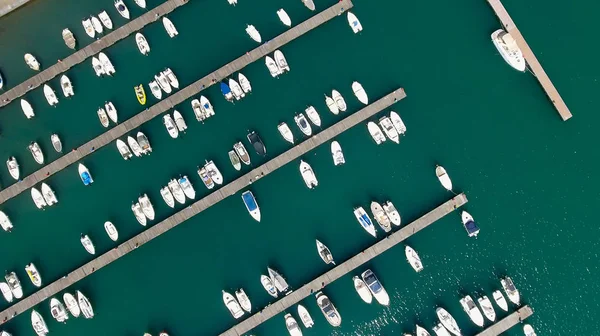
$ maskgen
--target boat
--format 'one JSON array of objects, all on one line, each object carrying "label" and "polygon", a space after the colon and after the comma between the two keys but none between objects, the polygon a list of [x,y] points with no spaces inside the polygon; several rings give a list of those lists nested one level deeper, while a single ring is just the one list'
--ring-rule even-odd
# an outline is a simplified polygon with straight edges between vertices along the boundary
[{"label": "boat", "polygon": [[514,304],[518,306],[520,303],[520,294],[518,290],[515,286],[511,278],[510,277],[506,277],[501,279],[501,284],[503,289],[508,297],[509,300]]},{"label": "boat", "polygon": [[209,117],[204,113],[204,111],[198,99],[195,99],[191,101],[191,103],[192,107],[197,120],[198,121],[202,121]]},{"label": "boat", "polygon": [[178,35],[178,32],[171,20],[166,17],[163,17],[162,21],[165,29],[167,32],[170,38],[172,38]]},{"label": "boat", "polygon": [[284,55],[280,50],[276,50],[274,53],[274,59],[276,63],[280,73],[282,73],[290,71],[290,68]]},{"label": "boat", "polygon": [[227,0],[229,4],[234,6],[237,5],[237,1],[239,0]]},{"label": "boat", "polygon": [[130,15],[129,11],[127,7],[124,3],[123,0],[115,0],[114,3],[115,8],[116,8],[120,15],[126,19],[130,19]]},{"label": "boat", "polygon": [[335,102],[337,107],[338,107],[339,111],[344,112],[347,110],[347,106],[345,101],[342,95],[336,90],[332,90],[332,98]]},{"label": "boat", "polygon": [[10,272],[5,275],[5,279],[14,297],[14,298],[18,299],[22,298],[23,294],[23,292],[21,284],[15,272]]},{"label": "boat", "polygon": [[181,114],[181,113],[176,110],[174,110],[173,115],[174,120],[179,132],[185,132],[186,128],[187,130],[187,125]]},{"label": "boat", "polygon": [[262,140],[258,134],[254,130],[247,135],[248,142],[249,141],[250,142],[258,155],[262,156],[266,156],[267,152],[266,153],[266,148]]},{"label": "boat", "polygon": [[397,112],[392,111],[391,113],[390,111],[390,119],[392,122],[398,133],[401,135],[405,134],[406,130],[407,130],[405,125],[401,118],[400,117]]},{"label": "boat", "polygon": [[221,82],[220,84],[220,88],[222,93],[227,101],[232,102],[234,97],[230,87],[225,83]]},{"label": "boat", "polygon": [[115,226],[112,222],[108,221],[107,220],[104,224],[104,228],[107,234],[111,240],[116,241],[118,240],[118,232]]},{"label": "boat", "polygon": [[382,205],[383,209],[390,220],[394,225],[399,226],[401,223],[401,218],[399,213],[391,201],[388,201]]},{"label": "boat", "polygon": [[329,324],[335,327],[340,326],[342,321],[341,315],[339,313],[336,308],[326,295],[321,292],[317,292],[315,296],[317,301],[318,305]]},{"label": "boat", "polygon": [[31,316],[31,320],[32,326],[35,332],[38,336],[43,336],[47,335],[49,331],[47,326],[43,318],[36,310],[32,310]]},{"label": "boat", "polygon": [[238,73],[238,80],[244,93],[249,93],[253,90],[252,89],[250,82],[247,78],[247,77],[242,74],[243,73]]},{"label": "boat", "polygon": [[339,108],[333,98],[329,97],[330,96],[325,95],[325,100],[326,104],[331,112],[335,115],[339,114]]},{"label": "boat", "polygon": [[106,54],[102,52],[101,51],[98,55],[98,59],[101,63],[105,73],[106,74],[110,76],[115,73],[116,73],[115,69],[112,63]]},{"label": "boat", "polygon": [[306,185],[309,189],[312,189],[318,186],[318,181],[311,166],[307,163],[305,161],[301,160],[299,170],[300,168],[301,175]]},{"label": "boat", "polygon": [[38,271],[36,267],[33,263],[29,263],[29,264],[25,266],[25,270],[31,281],[33,285],[34,285],[39,288],[42,284],[42,281],[41,276]]},{"label": "boat", "polygon": [[469,237],[476,237],[478,234],[480,230],[473,218],[468,212],[464,211],[462,211],[461,216],[462,222],[467,232]]},{"label": "boat", "polygon": [[117,139],[116,144],[119,152],[123,158],[123,159],[127,160],[132,157],[133,154],[125,142],[119,139]]},{"label": "boat", "polygon": [[178,137],[179,133],[179,131],[174,121],[171,116],[172,115],[167,114],[163,116],[163,122],[170,136],[174,139]]},{"label": "boat", "polygon": [[269,276],[272,280],[275,287],[279,292],[283,293],[287,291],[288,291],[289,287],[286,280],[282,277],[282,275],[273,269],[269,267],[267,267]]},{"label": "boat", "polygon": [[306,114],[311,122],[316,126],[319,127],[321,126],[321,119],[317,111],[316,110],[313,106],[308,106],[305,110]]},{"label": "boat", "polygon": [[367,123],[368,130],[369,132],[372,137],[376,143],[378,145],[386,141],[386,138],[377,124],[371,121]]},{"label": "boat", "polygon": [[187,175],[182,176],[184,177],[180,177],[177,181],[181,188],[181,189],[186,197],[190,199],[194,199],[196,193],[194,188],[187,176]]},{"label": "boat", "polygon": [[15,157],[13,156],[7,160],[7,167],[10,174],[15,180],[19,180],[20,174],[20,167]]},{"label": "boat", "polygon": [[135,94],[138,101],[141,105],[145,105],[146,101],[146,94],[144,88],[142,84],[135,86],[134,89]]},{"label": "boat", "polygon": [[250,191],[246,191],[242,193],[242,199],[245,205],[247,210],[250,214],[256,221],[260,222],[261,218],[261,214],[260,209],[252,192]]},{"label": "boat", "polygon": [[389,117],[385,116],[383,116],[379,121],[379,126],[380,124],[381,128],[387,137],[392,141],[398,144],[399,142],[399,135]]},{"label": "boat", "polygon": [[525,324],[523,327],[523,329],[525,336],[537,336],[537,335],[534,330],[532,326],[528,324]]},{"label": "boat", "polygon": [[256,28],[252,25],[247,25],[246,29],[245,29],[248,35],[255,41],[259,43],[263,42],[260,34]]},{"label": "boat", "polygon": [[422,327],[418,325],[416,325],[416,336],[431,336],[431,335],[427,330]]},{"label": "boat", "polygon": [[390,232],[391,230],[391,222],[389,218],[381,206],[378,202],[372,201],[370,207],[371,207],[371,211],[373,214],[374,218],[380,226],[385,232]]},{"label": "boat", "polygon": [[146,56],[147,55],[148,55],[150,51],[150,47],[144,35],[138,32],[135,36],[135,40],[138,48],[141,54]]},{"label": "boat", "polygon": [[137,220],[142,226],[146,226],[147,221],[146,217],[143,212],[140,204],[138,203],[134,203],[131,208]]},{"label": "boat", "polygon": [[451,333],[457,336],[461,336],[461,332],[459,327],[456,321],[444,308],[439,307],[436,309],[436,313],[438,317],[438,318],[444,327]]},{"label": "boat", "polygon": [[31,195],[34,202],[37,208],[40,209],[41,209],[48,205],[47,204],[42,194],[37,188],[33,187],[31,189]]},{"label": "boat", "polygon": [[289,313],[284,315],[284,316],[286,327],[288,331],[291,336],[302,336],[302,332],[297,322],[293,316]]},{"label": "boat", "polygon": [[228,152],[228,155],[232,165],[237,171],[241,170],[241,164],[240,160],[238,156],[234,150],[232,150]]},{"label": "boat", "polygon": [[114,123],[117,123],[118,122],[118,118],[117,111],[112,102],[106,102],[105,105],[105,109],[108,116]]},{"label": "boat", "polygon": [[438,165],[437,164],[435,171],[437,177],[440,182],[445,189],[449,191],[452,191],[452,183],[450,178],[446,171],[442,166]]},{"label": "boat", "polygon": [[315,6],[313,0],[302,0],[303,4],[310,10],[313,11],[315,10]]},{"label": "boat", "polygon": [[169,82],[170,85],[174,88],[179,88],[179,82],[177,78],[171,68],[166,68],[163,73],[166,77]]},{"label": "boat", "polygon": [[0,72],[0,89],[4,87],[4,80],[2,75],[1,74]]},{"label": "boat", "polygon": [[206,169],[207,173],[215,183],[219,185],[223,184],[223,177],[221,173],[214,162],[211,159],[210,161],[206,161],[206,165],[203,167]]},{"label": "boat", "polygon": [[214,182],[208,173],[205,167],[200,167],[198,170],[198,174],[203,182],[207,189],[211,189],[214,188],[215,184]]},{"label": "boat", "polygon": [[184,204],[185,202],[185,197],[186,197],[184,192],[177,180],[173,179],[171,179],[168,184],[169,189],[171,192],[176,201],[180,203],[180,204]]},{"label": "boat", "polygon": [[88,253],[92,254],[93,256],[95,253],[95,247],[88,235],[84,235],[82,234],[80,238],[81,243]]},{"label": "boat", "polygon": [[374,273],[369,269],[361,274],[362,279],[365,283],[370,291],[377,301],[379,303],[385,306],[389,306],[390,299],[387,292],[378,279]]},{"label": "boat", "polygon": [[82,24],[86,33],[89,37],[94,38],[96,33],[96,32],[92,24],[91,19],[87,18],[89,19],[86,19],[82,20]]},{"label": "boat", "polygon": [[437,325],[432,328],[436,335],[439,336],[451,336],[451,335],[445,327],[440,323],[437,324]]},{"label": "boat", "polygon": [[327,246],[322,243],[318,240],[316,240],[317,250],[318,253],[322,260],[327,264],[331,264],[335,265],[335,261],[334,260],[331,252]]},{"label": "boat", "polygon": [[312,134],[312,129],[305,116],[303,113],[298,113],[300,114],[295,115],[294,119],[297,125],[301,131],[303,133],[307,136],[311,136]]},{"label": "boat", "polygon": [[39,164],[43,164],[44,162],[44,156],[38,143],[36,142],[32,142],[28,147],[28,149],[31,153],[35,161]]},{"label": "boat", "polygon": [[204,96],[201,96],[200,99],[200,108],[203,113],[205,117],[205,119],[211,116],[215,115],[215,113],[212,105],[208,99]]},{"label": "boat", "polygon": [[360,102],[366,105],[368,104],[368,97],[363,87],[359,82],[355,81],[352,84],[352,89],[354,93],[354,94]]},{"label": "boat", "polygon": [[71,49],[75,49],[76,44],[76,40],[73,34],[70,29],[66,28],[64,30],[63,28],[62,35],[63,39],[67,47]]},{"label": "boat", "polygon": [[78,318],[81,312],[81,311],[77,302],[77,301],[73,295],[69,293],[64,293],[63,296],[63,300],[65,303],[67,309],[73,317]]},{"label": "boat", "polygon": [[146,0],[134,0],[134,1],[140,8],[145,9],[146,7]]},{"label": "boat", "polygon": [[94,56],[93,58],[92,56],[92,62],[93,68],[97,76],[99,77],[104,74],[106,74],[104,67],[103,68],[102,64],[98,58]]},{"label": "boat", "polygon": [[353,12],[348,11],[347,18],[348,18],[348,22],[350,26],[355,34],[362,31],[363,29],[361,24],[357,17],[352,13]]},{"label": "boat", "polygon": [[89,319],[94,317],[94,313],[93,308],[89,300],[88,299],[81,291],[77,290],[76,293],[77,298],[81,311],[86,319]]},{"label": "boat", "polygon": [[113,24],[111,19],[106,11],[103,11],[98,14],[98,17],[104,26],[104,27],[108,29],[112,29],[113,28]]},{"label": "boat", "polygon": [[160,87],[165,93],[169,94],[172,92],[172,88],[167,79],[165,74],[163,72],[159,72],[154,78]]},{"label": "boat", "polygon": [[44,84],[43,91],[46,99],[49,105],[52,106],[56,105],[58,103],[58,99],[54,91],[48,84]]},{"label": "boat", "polygon": [[90,18],[91,20],[92,26],[93,26],[95,31],[99,34],[103,33],[103,27],[100,20],[96,17],[92,15]]},{"label": "boat", "polygon": [[354,284],[354,287],[357,292],[362,300],[366,303],[370,304],[372,302],[373,296],[365,283],[360,277],[356,276],[355,275],[352,279]]},{"label": "boat", "polygon": [[138,132],[136,136],[137,143],[138,143],[141,149],[143,155],[144,154],[151,153],[152,151],[152,147],[151,147],[148,139],[143,132]]},{"label": "boat", "polygon": [[4,298],[8,303],[12,302],[14,298],[13,294],[9,286],[6,282],[0,282],[0,291],[1,291]]},{"label": "boat", "polygon": [[32,107],[30,103],[24,99],[21,99],[20,104],[21,102],[21,107],[23,111],[28,120],[35,116],[35,114]]},{"label": "boat", "polygon": [[51,137],[51,141],[54,148],[56,152],[62,152],[62,143],[60,139],[57,134],[52,134]]},{"label": "boat", "polygon": [[237,301],[230,293],[223,291],[222,290],[223,296],[223,300],[225,305],[228,309],[234,318],[238,319],[239,318],[244,314],[244,312]]},{"label": "boat", "polygon": [[405,254],[408,261],[412,268],[417,272],[421,272],[424,268],[421,260],[419,256],[416,251],[409,246],[405,246]]},{"label": "boat", "polygon": [[92,184],[94,181],[86,166],[80,163],[78,166],[78,172],[80,177],[85,186]]},{"label": "boat", "polygon": [[283,24],[289,27],[292,25],[291,20],[289,16],[284,9],[280,9],[276,11],[279,18]]},{"label": "boat", "polygon": [[74,92],[72,84],[70,80],[67,76],[63,74],[61,77],[60,81],[62,90],[65,97],[73,96],[74,94]]},{"label": "boat", "polygon": [[277,126],[278,130],[284,139],[289,142],[293,144],[294,144],[294,137],[292,132],[288,125],[284,122],[282,122]]},{"label": "boat", "polygon": [[519,71],[524,72],[526,69],[526,62],[521,50],[518,45],[516,41],[511,34],[507,32],[502,29],[498,29],[491,34],[491,39],[494,45],[503,58],[510,66]]},{"label": "boat", "polygon": [[98,108],[97,113],[100,122],[102,126],[106,128],[107,127],[109,126],[109,119],[104,108],[103,107],[99,107],[101,108]]},{"label": "boat", "polygon": [[52,316],[57,322],[62,323],[66,321],[69,317],[66,310],[64,306],[61,301],[55,298],[50,299],[50,311]]},{"label": "boat", "polygon": [[234,79],[230,78],[228,84],[229,82],[229,87],[230,87],[233,94],[236,99],[236,100],[240,100],[241,98],[245,97],[245,94],[240,85]]},{"label": "boat", "polygon": [[277,290],[274,286],[271,278],[265,275],[261,275],[261,283],[266,291],[272,296],[276,298],[277,298],[278,294]]},{"label": "boat", "polygon": [[506,312],[508,311],[508,305],[506,300],[503,294],[498,290],[497,290],[492,293],[493,297],[496,303],[500,308]]},{"label": "boat", "polygon": [[39,71],[40,67],[40,65],[36,58],[31,54],[30,53],[26,53],[24,56],[24,59],[26,63],[32,70]]},{"label": "boat", "polygon": [[496,314],[492,304],[488,297],[484,295],[484,296],[478,298],[478,302],[481,309],[484,315],[490,322],[494,322],[496,318]]},{"label": "boat", "polygon": [[345,158],[342,150],[341,147],[337,141],[333,141],[331,144],[331,152],[333,160],[335,166],[341,165],[345,163]]},{"label": "boat", "polygon": [[243,289],[238,289],[240,290],[235,291],[235,295],[240,305],[245,311],[249,313],[251,310],[251,303],[247,295]]},{"label": "boat", "polygon": [[155,216],[155,212],[152,204],[147,195],[148,194],[143,194],[142,196],[138,198],[138,201],[145,216],[150,220],[154,220]]},{"label": "boat", "polygon": [[303,305],[299,304],[298,304],[297,308],[298,314],[305,328],[311,328],[314,324],[314,322],[311,316],[307,310]]},{"label": "boat", "polygon": [[481,312],[470,295],[467,295],[459,300],[462,307],[472,321],[479,327],[483,327],[484,323],[484,319]]},{"label": "boat", "polygon": [[368,215],[362,207],[359,207],[354,209],[354,214],[360,225],[370,234],[374,237],[376,237],[376,231],[374,226],[371,220]]},{"label": "boat", "polygon": [[250,165],[251,161],[249,155],[242,142],[238,142],[234,144],[233,148],[235,152],[238,156],[240,158],[241,162],[247,165]]},{"label": "boat", "polygon": [[280,73],[279,69],[273,58],[267,55],[265,58],[265,63],[272,77],[277,77]]}]

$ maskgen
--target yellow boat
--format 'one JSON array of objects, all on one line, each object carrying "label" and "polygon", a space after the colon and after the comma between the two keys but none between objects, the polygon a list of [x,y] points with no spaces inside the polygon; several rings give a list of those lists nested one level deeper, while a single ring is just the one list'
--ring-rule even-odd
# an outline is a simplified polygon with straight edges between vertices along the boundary
[{"label": "yellow boat", "polygon": [[146,102],[146,96],[144,88],[142,84],[139,85],[134,87],[135,93],[138,100],[141,105],[144,105]]}]

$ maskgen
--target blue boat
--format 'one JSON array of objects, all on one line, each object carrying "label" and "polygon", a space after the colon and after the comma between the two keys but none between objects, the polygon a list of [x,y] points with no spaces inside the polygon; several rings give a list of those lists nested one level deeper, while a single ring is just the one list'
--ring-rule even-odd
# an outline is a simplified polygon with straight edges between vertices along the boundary
[{"label": "blue boat", "polygon": [[80,163],[78,167],[79,174],[82,181],[86,186],[92,184],[94,181],[88,169],[84,165]]},{"label": "blue boat", "polygon": [[260,222],[261,218],[261,216],[260,209],[252,192],[250,191],[245,191],[242,195],[242,199],[247,209],[250,214],[256,221]]},{"label": "blue boat", "polygon": [[362,227],[370,234],[374,237],[376,237],[376,231],[374,226],[371,220],[366,212],[362,207],[359,207],[354,209],[354,214],[356,218]]},{"label": "blue boat", "polygon": [[471,215],[465,211],[463,211],[461,215],[463,225],[465,228],[467,232],[469,237],[476,237],[478,234],[480,230],[478,226]]},{"label": "blue boat", "polygon": [[233,94],[230,88],[226,83],[222,82],[221,81],[220,86],[222,93],[227,101],[233,101]]}]

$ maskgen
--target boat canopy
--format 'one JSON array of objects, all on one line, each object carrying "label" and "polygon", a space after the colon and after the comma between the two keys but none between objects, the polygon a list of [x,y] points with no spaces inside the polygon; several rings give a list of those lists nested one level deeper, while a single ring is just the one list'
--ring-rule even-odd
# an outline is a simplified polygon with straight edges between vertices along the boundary
[{"label": "boat canopy", "polygon": [[258,207],[252,194],[250,193],[243,193],[242,196],[244,202],[247,206],[250,211],[257,209],[257,207]]},{"label": "boat canopy", "polygon": [[465,223],[465,227],[467,231],[469,234],[473,234],[479,231],[479,227],[477,225],[474,221],[467,221],[469,222]]},{"label": "boat canopy", "polygon": [[231,91],[230,87],[226,84],[222,82],[221,82],[220,86],[221,90],[224,95],[227,94],[231,93]]},{"label": "boat canopy", "polygon": [[81,175],[81,177],[84,183],[84,185],[90,185],[88,184],[92,183],[92,179],[89,173],[87,172],[83,172]]}]

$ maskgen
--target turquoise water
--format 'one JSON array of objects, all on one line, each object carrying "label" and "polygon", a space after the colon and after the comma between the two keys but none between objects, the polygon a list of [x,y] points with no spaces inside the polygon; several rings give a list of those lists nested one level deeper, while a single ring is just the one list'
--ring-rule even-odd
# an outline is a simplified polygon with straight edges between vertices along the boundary
[{"label": "turquoise water", "polygon": [[[442,305],[454,315],[467,335],[478,332],[459,307],[460,295],[491,295],[501,275],[509,274],[535,312],[530,322],[541,335],[589,335],[597,333],[599,306],[590,294],[598,291],[597,229],[593,212],[598,203],[595,134],[599,67],[596,61],[594,5],[507,1],[507,8],[575,116],[562,123],[531,74],[516,73],[504,63],[488,39],[499,24],[485,1],[464,3],[388,3],[357,1],[354,11],[366,30],[354,36],[342,16],[283,47],[292,72],[273,80],[261,61],[243,69],[255,92],[235,105],[224,102],[217,87],[203,92],[214,104],[217,115],[203,124],[195,122],[189,100],[177,107],[190,126],[186,134],[171,140],[159,117],[141,126],[154,147],[153,155],[124,162],[112,144],[84,159],[96,182],[84,188],[72,166],[47,180],[59,197],[59,204],[42,212],[36,209],[27,192],[1,206],[16,226],[11,234],[0,234],[1,268],[18,271],[28,296],[35,291],[22,268],[33,260],[47,284],[93,258],[79,244],[80,233],[90,234],[99,253],[114,247],[101,226],[108,219],[115,223],[123,240],[143,231],[129,210],[132,200],[147,192],[157,209],[156,223],[175,212],[161,201],[159,190],[171,178],[187,173],[201,196],[208,194],[194,170],[206,159],[214,159],[228,182],[240,175],[228,164],[227,151],[251,129],[259,132],[270,152],[266,160],[252,155],[254,167],[290,148],[275,129],[278,123],[285,120],[299,138],[292,116],[310,104],[318,108],[325,128],[341,118],[328,113],[322,95],[336,88],[346,97],[351,112],[361,108],[349,86],[354,79],[362,82],[372,101],[402,86],[409,96],[394,106],[409,128],[400,145],[375,145],[362,125],[337,137],[346,154],[346,166],[333,167],[327,144],[302,157],[314,168],[320,183],[317,189],[308,191],[298,173],[298,160],[252,185],[264,217],[258,224],[249,217],[238,194],[225,200],[69,289],[82,289],[94,304],[97,316],[92,320],[72,319],[64,326],[51,319],[47,301],[36,308],[45,318],[53,335],[138,335],[168,330],[171,335],[215,335],[236,323],[222,304],[221,291],[244,287],[256,308],[271,302],[258,280],[269,264],[282,272],[295,289],[328,270],[315,252],[315,237],[329,246],[337,261],[345,260],[375,242],[356,224],[351,208],[391,198],[407,224],[453,196],[441,188],[432,171],[436,162],[446,166],[458,191],[464,191],[470,201],[465,208],[479,221],[482,231],[478,239],[468,239],[455,212],[407,241],[419,252],[427,268],[417,276],[405,261],[403,247],[394,248],[357,271],[372,267],[392,297],[391,308],[363,304],[353,290],[350,274],[324,289],[342,314],[344,324],[335,330],[326,323],[311,297],[303,301],[317,323],[307,335],[397,335],[413,331],[417,322],[429,328],[435,321],[435,306]],[[49,142],[50,133],[59,133],[67,152],[103,132],[95,109],[109,99],[118,108],[120,120],[126,120],[142,110],[133,93],[132,86],[149,81],[161,69],[172,67],[184,87],[257,45],[243,32],[246,24],[254,24],[266,40],[285,31],[274,12],[283,6],[296,24],[314,14],[296,0],[251,2],[242,0],[235,9],[223,1],[193,1],[169,15],[181,34],[170,40],[159,22],[143,29],[153,51],[146,58],[139,53],[132,36],[106,50],[118,71],[114,78],[96,78],[89,60],[67,72],[77,90],[73,99],[62,99],[56,108],[49,108],[39,88],[26,96],[36,111],[36,118],[27,121],[16,102],[0,110],[0,157],[17,156],[24,176],[40,168],[25,149],[31,140],[38,140],[49,161],[57,158]],[[0,67],[9,88],[33,75],[21,57],[31,51],[45,67],[70,54],[59,33],[67,26],[77,35],[79,48],[90,42],[79,19],[106,8],[117,27],[125,23],[110,2],[45,1],[35,1],[0,20]],[[253,331],[257,335],[285,335],[283,313]],[[15,335],[33,335],[27,312],[4,326]],[[1,186],[13,183],[6,169],[0,169]],[[334,1],[317,1],[317,12],[333,5]],[[127,1],[134,18],[143,12]],[[507,334],[521,336],[520,326]],[[58,78],[50,83],[59,92]],[[161,2],[148,0],[149,9]]]}]

